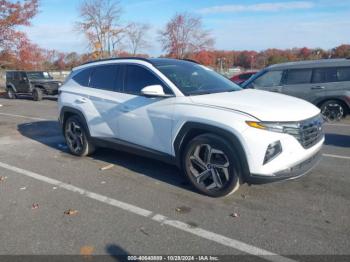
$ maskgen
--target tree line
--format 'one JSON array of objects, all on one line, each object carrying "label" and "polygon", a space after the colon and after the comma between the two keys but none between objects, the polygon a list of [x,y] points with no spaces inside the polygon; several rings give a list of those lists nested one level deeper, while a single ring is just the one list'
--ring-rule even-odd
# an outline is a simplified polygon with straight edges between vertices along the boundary
[{"label": "tree line", "polygon": [[[83,0],[79,6],[79,18],[75,25],[76,32],[82,33],[88,41],[88,52],[81,54],[74,52],[67,53],[44,49],[29,40],[25,33],[21,32],[19,28],[25,26],[31,26],[31,20],[38,12],[39,0],[25,0],[16,2],[9,0],[0,0],[0,68],[9,69],[40,70],[68,70],[80,64],[88,61],[112,57],[118,57],[137,56],[148,57],[147,49],[153,45],[149,35],[151,27],[149,24],[131,22],[127,23],[122,23],[123,8],[117,0]],[[183,59],[191,59],[208,66],[223,70],[236,66],[248,69],[259,69],[272,64],[289,61],[313,59],[350,57],[350,45],[341,45],[330,50],[317,48],[269,49],[259,52],[251,50],[238,51],[214,50],[215,42],[210,32],[204,28],[201,18],[188,13],[176,13],[165,25],[163,29],[157,32],[157,40],[161,45],[163,53],[162,57],[169,57]]]}]

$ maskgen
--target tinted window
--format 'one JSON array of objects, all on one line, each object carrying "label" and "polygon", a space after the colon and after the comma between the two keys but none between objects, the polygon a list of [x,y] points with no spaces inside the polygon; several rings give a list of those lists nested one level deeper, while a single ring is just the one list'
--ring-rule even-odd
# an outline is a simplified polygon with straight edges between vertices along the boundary
[{"label": "tinted window", "polygon": [[243,74],[239,76],[239,79],[244,80],[246,80],[250,78],[253,74],[254,73],[246,73],[248,74]]},{"label": "tinted window", "polygon": [[14,72],[14,79],[16,80],[20,80],[20,72]]},{"label": "tinted window", "polygon": [[314,69],[313,74],[312,82],[315,83],[321,83],[332,82],[336,82],[337,80],[337,72],[336,68],[321,68],[319,69]]},{"label": "tinted window", "polygon": [[22,80],[26,77],[27,77],[26,73],[24,72],[20,72],[20,80]]},{"label": "tinted window", "polygon": [[140,94],[142,89],[147,86],[154,85],[160,85],[164,88],[163,89],[166,94],[171,94],[172,92],[166,87],[165,86],[160,79],[159,79],[153,74],[148,70],[142,67],[134,65],[128,65],[127,67],[126,78],[126,84],[124,88],[125,93]]},{"label": "tinted window", "polygon": [[7,80],[8,79],[12,79],[14,76],[14,72],[7,72],[6,75]]},{"label": "tinted window", "polygon": [[338,80],[339,81],[350,81],[350,67],[345,67],[343,68],[338,68],[337,72]]},{"label": "tinted window", "polygon": [[89,68],[83,70],[74,76],[73,75],[73,80],[79,84],[80,85],[86,87],[88,87],[90,82],[90,78],[92,70],[93,69]]},{"label": "tinted window", "polygon": [[120,70],[120,66],[116,65],[103,65],[105,66],[101,66],[95,67],[91,76],[90,84],[89,86],[93,88],[107,90],[111,91],[118,90],[122,87],[119,85],[118,87],[116,80],[121,78],[117,76]]},{"label": "tinted window", "polygon": [[283,71],[269,71],[267,72],[258,78],[254,81],[254,85],[260,87],[269,87],[276,86],[280,85],[283,73]]},{"label": "tinted window", "polygon": [[286,83],[287,85],[300,84],[310,83],[312,74],[312,69],[299,69],[295,70],[288,70],[287,76],[286,79]]}]

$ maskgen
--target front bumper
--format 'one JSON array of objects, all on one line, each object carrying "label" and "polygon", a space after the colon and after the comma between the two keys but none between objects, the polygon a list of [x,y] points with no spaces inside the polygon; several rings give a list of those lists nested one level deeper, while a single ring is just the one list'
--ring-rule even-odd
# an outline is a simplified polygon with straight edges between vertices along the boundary
[{"label": "front bumper", "polygon": [[298,178],[303,176],[310,172],[318,163],[320,160],[322,155],[320,150],[318,152],[309,158],[302,162],[292,167],[278,172],[268,176],[266,175],[252,174],[247,178],[247,182],[250,184],[260,184],[274,182],[284,180],[290,180]]}]

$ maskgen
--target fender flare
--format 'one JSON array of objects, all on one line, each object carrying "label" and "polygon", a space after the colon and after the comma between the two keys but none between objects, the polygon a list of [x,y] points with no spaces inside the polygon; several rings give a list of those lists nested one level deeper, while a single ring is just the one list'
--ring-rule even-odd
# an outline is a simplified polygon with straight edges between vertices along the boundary
[{"label": "fender flare", "polygon": [[6,92],[9,87],[11,87],[16,93],[17,91],[18,90],[14,87],[16,86],[11,83],[7,83],[6,86]]},{"label": "fender flare", "polygon": [[250,174],[249,167],[246,154],[242,144],[235,134],[227,130],[214,126],[206,124],[195,122],[186,122],[181,128],[178,133],[175,139],[173,144],[176,160],[176,165],[181,168],[182,164],[182,152],[189,141],[196,136],[206,133],[210,133],[218,135],[228,141],[233,148],[238,152],[238,156],[240,160],[242,167],[242,179],[248,178]]},{"label": "fender flare", "polygon": [[63,133],[64,135],[64,128],[66,120],[70,117],[69,116],[75,115],[79,117],[84,127],[88,134],[88,137],[91,138],[90,131],[90,130],[87,123],[85,115],[79,110],[75,108],[67,106],[63,106],[60,112],[59,121]]}]

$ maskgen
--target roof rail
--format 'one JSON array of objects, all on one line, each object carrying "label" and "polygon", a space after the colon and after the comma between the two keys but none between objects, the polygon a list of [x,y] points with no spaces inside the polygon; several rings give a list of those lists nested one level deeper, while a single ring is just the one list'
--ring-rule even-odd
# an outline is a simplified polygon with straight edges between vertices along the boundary
[{"label": "roof rail", "polygon": [[134,60],[139,60],[147,62],[153,64],[149,59],[141,57],[119,57],[115,58],[111,58],[95,60],[91,61],[81,64],[81,65],[85,65],[98,62],[112,61],[115,60],[129,60],[127,59]]}]

